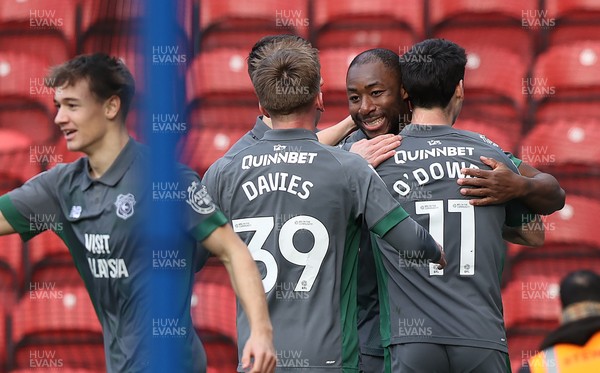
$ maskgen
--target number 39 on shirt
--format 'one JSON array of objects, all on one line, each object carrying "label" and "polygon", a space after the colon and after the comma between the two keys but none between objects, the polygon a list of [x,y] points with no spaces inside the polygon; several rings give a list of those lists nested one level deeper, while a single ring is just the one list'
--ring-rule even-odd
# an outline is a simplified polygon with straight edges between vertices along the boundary
[{"label": "number 39 on shirt", "polygon": [[[298,292],[310,291],[316,279],[329,246],[329,235],[325,226],[317,219],[310,216],[303,215],[294,217],[286,221],[281,228],[278,235],[278,247],[284,259],[296,265],[304,267],[301,275],[294,290]],[[270,292],[275,285],[278,277],[279,267],[274,255],[263,247],[273,231],[275,224],[275,217],[260,217],[231,220],[235,232],[255,232],[247,246],[254,260],[263,262],[266,268],[266,274],[262,281],[266,293]],[[301,252],[294,246],[293,237],[300,230],[306,230],[312,234],[314,239],[313,247],[307,252]]]}]

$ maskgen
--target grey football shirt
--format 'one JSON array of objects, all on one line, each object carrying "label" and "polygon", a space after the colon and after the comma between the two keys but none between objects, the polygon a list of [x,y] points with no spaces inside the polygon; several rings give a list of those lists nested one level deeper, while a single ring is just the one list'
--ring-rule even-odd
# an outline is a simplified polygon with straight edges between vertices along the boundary
[{"label": "grey football shirt", "polygon": [[[361,353],[376,356],[384,357],[384,351],[382,345],[380,331],[378,291],[376,269],[373,255],[369,230],[363,227],[361,235],[359,255],[358,282],[358,329]],[[363,139],[367,139],[366,133],[359,129],[340,142],[337,146],[349,152],[352,144]]]},{"label": "grey football shirt", "polygon": [[0,210],[14,229],[26,240],[43,230],[53,229],[67,245],[87,289],[103,329],[107,372],[143,372],[149,369],[149,345],[153,338],[160,338],[153,332],[161,330],[161,319],[157,328],[150,309],[152,292],[149,287],[151,276],[158,275],[171,258],[171,263],[180,266],[177,273],[182,278],[181,289],[185,303],[174,305],[174,310],[181,312],[178,331],[186,331],[178,338],[185,338],[186,349],[175,357],[186,370],[200,371],[204,364],[202,347],[191,323],[190,302],[195,266],[201,251],[196,249],[196,242],[204,240],[215,229],[227,222],[224,216],[208,198],[197,174],[185,166],[178,165],[179,191],[175,191],[183,219],[178,241],[179,248],[176,252],[179,258],[167,257],[147,249],[146,226],[152,210],[151,204],[156,202],[156,194],[149,182],[148,150],[131,138],[107,172],[99,179],[90,179],[87,156],[72,163],[59,165],[39,175],[0,198]]},{"label": "grey football shirt", "polygon": [[408,125],[401,133],[403,140],[394,157],[382,163],[377,170],[390,191],[413,218],[428,230],[444,248],[448,265],[442,271],[435,269],[416,252],[398,253],[379,240],[376,241],[382,251],[374,250],[377,264],[383,267],[379,284],[381,316],[381,328],[384,345],[415,342],[458,345],[494,349],[507,352],[500,287],[500,280],[506,249],[502,236],[502,225],[519,226],[529,219],[528,211],[515,201],[502,205],[475,207],[469,204],[468,199],[460,194],[460,187],[455,181],[461,177],[460,168],[489,168],[480,161],[480,156],[493,157],[517,173],[517,168],[499,147],[482,135],[445,126]]},{"label": "grey football shirt", "polygon": [[[222,158],[210,167],[216,170],[212,178],[215,202],[231,220],[235,231],[245,240],[261,272],[274,328],[274,341],[278,357],[278,372],[294,371],[327,372],[335,371],[354,372],[358,371],[358,339],[357,332],[356,285],[358,246],[363,218],[372,231],[382,236],[408,221],[412,222],[389,193],[381,180],[360,156],[318,143],[316,135],[308,130],[292,129],[268,131],[258,143],[243,150],[231,157]],[[247,318],[238,306],[238,346],[240,355],[250,332]],[[435,244],[429,252],[436,254]]]}]

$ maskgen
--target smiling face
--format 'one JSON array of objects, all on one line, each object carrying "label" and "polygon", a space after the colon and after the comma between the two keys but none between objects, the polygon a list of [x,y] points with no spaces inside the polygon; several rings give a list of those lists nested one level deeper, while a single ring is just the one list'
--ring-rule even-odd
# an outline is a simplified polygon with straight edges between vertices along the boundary
[{"label": "smiling face", "polygon": [[347,77],[347,92],[350,114],[358,127],[370,138],[389,133],[398,133],[399,129],[400,115],[403,114],[404,103],[401,97],[400,86],[400,78],[390,69],[380,62],[370,62],[364,64],[354,65],[349,69]]},{"label": "smiling face", "polygon": [[89,155],[96,149],[100,147],[101,143],[107,132],[109,123],[106,116],[107,112],[107,104],[102,102],[91,93],[87,79],[81,79],[72,85],[66,85],[57,89],[54,98],[57,113],[54,120],[63,134],[67,142],[67,148],[71,151],[80,151]]}]

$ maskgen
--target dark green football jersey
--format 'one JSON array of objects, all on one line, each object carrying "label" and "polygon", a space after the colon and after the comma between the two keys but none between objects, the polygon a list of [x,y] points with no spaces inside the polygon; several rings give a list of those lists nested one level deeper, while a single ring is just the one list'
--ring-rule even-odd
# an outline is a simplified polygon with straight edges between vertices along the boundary
[{"label": "dark green football jersey", "polygon": [[418,342],[469,346],[507,351],[500,286],[500,280],[506,249],[502,234],[503,225],[518,226],[529,221],[530,216],[520,203],[513,201],[506,204],[476,207],[469,204],[469,198],[461,195],[457,179],[462,177],[461,168],[489,168],[480,160],[480,156],[493,157],[517,173],[515,165],[498,146],[482,135],[445,126],[408,125],[401,133],[403,140],[394,157],[382,163],[377,170],[391,192],[415,220],[428,229],[431,234],[445,249],[448,266],[440,271],[415,252],[398,253],[383,242],[376,240],[381,250],[374,250],[377,264],[382,268],[379,284],[381,315],[381,328],[384,345]]},{"label": "dark green football jersey", "polygon": [[[86,157],[69,164],[61,164],[39,175],[0,198],[0,210],[12,226],[25,240],[44,230],[53,229],[67,245],[87,289],[103,329],[107,372],[148,372],[150,343],[160,338],[177,338],[185,348],[174,356],[164,356],[181,363],[178,367],[187,371],[198,371],[204,367],[202,347],[191,322],[190,305],[193,278],[200,253],[195,244],[203,240],[218,227],[227,222],[223,214],[217,209],[201,186],[199,176],[185,166],[177,166],[177,180],[166,187],[151,181],[147,149],[131,138],[107,172],[99,179],[90,179]],[[147,230],[153,203],[166,203],[174,201],[181,214],[180,231],[174,233],[176,250],[150,250],[148,243],[151,238]],[[181,291],[180,304],[172,304],[176,318],[160,317],[152,313],[152,279],[164,275],[174,275],[181,279]]]}]

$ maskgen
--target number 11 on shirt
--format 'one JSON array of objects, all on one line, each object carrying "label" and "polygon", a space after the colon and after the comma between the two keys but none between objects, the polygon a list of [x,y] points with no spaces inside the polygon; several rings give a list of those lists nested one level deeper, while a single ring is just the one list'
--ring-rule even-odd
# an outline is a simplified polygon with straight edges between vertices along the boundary
[{"label": "number 11 on shirt", "polygon": [[[468,200],[450,199],[447,207],[449,213],[461,213],[460,244],[460,276],[471,276],[475,274],[475,221],[474,206],[470,205]],[[443,199],[434,201],[419,201],[415,202],[416,214],[424,214],[429,215],[429,232],[434,239],[444,247],[446,247],[444,240],[444,220],[445,212]],[[430,275],[444,275],[444,270],[437,269],[438,264],[430,263]],[[449,263],[453,258],[447,257]]]}]

